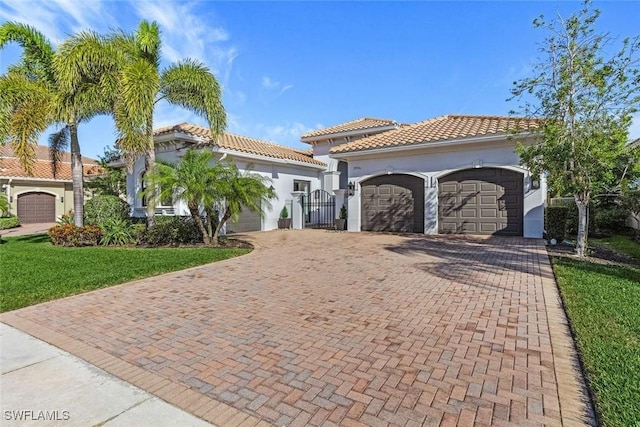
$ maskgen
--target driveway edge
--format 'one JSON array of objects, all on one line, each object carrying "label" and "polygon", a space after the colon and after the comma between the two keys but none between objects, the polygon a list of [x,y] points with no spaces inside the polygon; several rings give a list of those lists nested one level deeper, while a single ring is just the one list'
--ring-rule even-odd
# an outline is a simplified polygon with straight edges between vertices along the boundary
[{"label": "driveway edge", "polygon": [[573,340],[568,321],[562,302],[550,259],[543,242],[540,242],[539,260],[544,299],[552,348],[562,424],[566,426],[583,425],[597,426],[594,412],[578,357],[577,349]]},{"label": "driveway edge", "polygon": [[114,376],[141,389],[150,393],[168,403],[210,423],[218,425],[233,425],[245,427],[267,427],[272,425],[267,422],[195,391],[187,387],[169,380],[161,376],[120,359],[104,351],[57,332],[12,313],[12,312],[0,314],[0,321],[76,356]]}]

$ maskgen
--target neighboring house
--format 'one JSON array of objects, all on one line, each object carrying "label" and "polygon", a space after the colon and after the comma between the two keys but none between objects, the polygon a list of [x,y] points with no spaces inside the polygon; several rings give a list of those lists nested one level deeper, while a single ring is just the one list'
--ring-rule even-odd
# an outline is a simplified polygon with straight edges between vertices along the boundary
[{"label": "neighboring house", "polygon": [[[57,172],[54,177],[52,163],[49,156],[49,148],[45,146],[37,146],[35,152],[36,156],[31,176],[26,173],[15,156],[12,149],[11,144],[5,144],[0,147],[0,185],[10,203],[10,213],[18,216],[22,224],[35,223],[54,222],[73,209],[73,195],[70,156],[67,152],[63,153]],[[82,157],[85,178],[97,175],[100,171],[100,167],[94,159]]]},{"label": "neighboring house", "polygon": [[[410,232],[432,234],[443,233],[493,234],[542,238],[546,184],[543,178],[534,177],[519,164],[519,158],[514,149],[516,140],[529,144],[534,142],[532,131],[539,125],[537,120],[490,116],[448,115],[409,125],[386,119],[364,118],[303,134],[300,141],[312,145],[309,152],[226,133],[215,141],[211,139],[209,130],[198,126],[182,124],[157,130],[154,137],[158,159],[178,160],[183,149],[193,146],[232,156],[241,170],[245,170],[252,165],[254,172],[270,177],[279,198],[261,219],[255,214],[244,212],[240,222],[230,225],[228,231],[270,230],[277,227],[278,214],[284,204],[289,208],[295,229],[310,226],[331,227],[343,203],[348,209],[348,230]],[[144,185],[143,160],[139,158],[127,180],[128,198],[138,216],[144,215],[143,199],[138,195]],[[167,201],[167,205],[156,207],[159,214],[187,214],[186,207]]]}]

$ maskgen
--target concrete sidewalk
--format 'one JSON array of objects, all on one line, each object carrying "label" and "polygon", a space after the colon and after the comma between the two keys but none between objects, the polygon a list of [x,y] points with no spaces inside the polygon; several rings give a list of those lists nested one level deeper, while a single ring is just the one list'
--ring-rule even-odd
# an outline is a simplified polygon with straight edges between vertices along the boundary
[{"label": "concrete sidewalk", "polygon": [[1,425],[6,426],[103,426],[107,427],[128,426],[183,426],[204,427],[210,424],[179,409],[142,390],[135,387],[61,350],[0,322],[0,366],[1,376],[0,395]]}]

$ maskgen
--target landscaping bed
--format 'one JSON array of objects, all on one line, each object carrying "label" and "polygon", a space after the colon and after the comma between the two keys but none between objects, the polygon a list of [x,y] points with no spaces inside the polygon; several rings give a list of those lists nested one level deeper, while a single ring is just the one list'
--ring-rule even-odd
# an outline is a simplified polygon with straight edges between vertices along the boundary
[{"label": "landscaping bed", "polygon": [[251,252],[246,243],[228,239],[222,247],[211,247],[202,245],[189,245],[189,247],[171,247],[145,248],[112,246],[114,247],[64,247],[51,245],[48,235],[41,234],[3,239],[0,249],[0,312],[11,310],[104,287],[231,258]]}]

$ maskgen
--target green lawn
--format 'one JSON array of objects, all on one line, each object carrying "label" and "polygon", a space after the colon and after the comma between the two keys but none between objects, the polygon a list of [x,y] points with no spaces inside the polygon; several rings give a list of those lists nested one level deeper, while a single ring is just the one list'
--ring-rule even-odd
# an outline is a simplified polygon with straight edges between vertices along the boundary
[{"label": "green lawn", "polygon": [[617,266],[596,264],[588,262],[562,258],[554,258],[554,269],[570,321],[587,374],[589,386],[595,398],[597,412],[603,426],[640,426],[640,269]]},{"label": "green lawn", "polygon": [[589,243],[593,246],[609,249],[628,256],[640,261],[640,244],[628,236],[617,235],[612,237],[600,238],[594,238],[589,240]]},{"label": "green lawn", "polygon": [[66,248],[52,245],[45,234],[20,237],[4,238],[0,248],[0,312],[8,311],[42,302],[155,275],[222,260],[248,253],[249,249],[205,248],[128,248],[106,247]]}]

